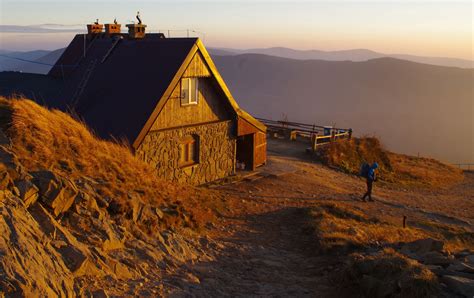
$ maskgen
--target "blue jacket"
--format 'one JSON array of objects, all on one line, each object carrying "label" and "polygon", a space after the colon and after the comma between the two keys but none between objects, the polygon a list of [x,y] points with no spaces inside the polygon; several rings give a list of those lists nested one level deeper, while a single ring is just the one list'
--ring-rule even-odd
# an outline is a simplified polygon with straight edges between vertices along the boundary
[{"label": "blue jacket", "polygon": [[376,163],[374,163],[370,168],[368,172],[367,179],[370,181],[374,181],[376,180],[376,176],[375,171],[378,167],[378,164]]}]

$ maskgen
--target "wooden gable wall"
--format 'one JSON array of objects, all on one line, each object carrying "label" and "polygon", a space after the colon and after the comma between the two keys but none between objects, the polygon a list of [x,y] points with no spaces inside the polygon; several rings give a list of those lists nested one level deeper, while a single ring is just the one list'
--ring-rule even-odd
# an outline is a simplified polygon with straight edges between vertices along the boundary
[{"label": "wooden gable wall", "polygon": [[232,115],[231,108],[224,95],[218,87],[208,67],[205,63],[199,51],[198,51],[192,59],[182,77],[199,77],[199,87],[198,104],[181,106],[181,82],[177,84],[151,128],[151,131],[154,131],[178,127],[201,124],[232,119]]},{"label": "wooden gable wall", "polygon": [[196,52],[194,56],[183,75],[184,78],[189,77],[210,77],[212,76],[211,72],[205,62],[200,52],[198,52],[200,51]]}]

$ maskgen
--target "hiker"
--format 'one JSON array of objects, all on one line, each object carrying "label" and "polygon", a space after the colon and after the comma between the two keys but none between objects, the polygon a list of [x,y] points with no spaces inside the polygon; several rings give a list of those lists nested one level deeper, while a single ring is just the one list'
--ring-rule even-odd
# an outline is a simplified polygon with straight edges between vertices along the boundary
[{"label": "hiker", "polygon": [[375,171],[378,167],[378,163],[376,162],[375,162],[370,166],[366,165],[367,167],[366,173],[364,173],[365,175],[367,186],[367,191],[362,198],[362,202],[363,200],[365,202],[366,197],[368,197],[368,201],[373,201],[373,200],[371,196],[372,192],[372,186],[373,182],[377,180],[376,174]]}]

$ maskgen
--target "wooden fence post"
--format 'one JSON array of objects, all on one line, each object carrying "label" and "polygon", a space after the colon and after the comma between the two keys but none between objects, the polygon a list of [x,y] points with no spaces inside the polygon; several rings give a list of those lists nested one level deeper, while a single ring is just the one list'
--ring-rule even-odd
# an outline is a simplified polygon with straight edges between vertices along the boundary
[{"label": "wooden fence post", "polygon": [[316,150],[317,144],[317,133],[313,133],[312,135],[311,133],[311,147],[313,152],[317,151]]}]

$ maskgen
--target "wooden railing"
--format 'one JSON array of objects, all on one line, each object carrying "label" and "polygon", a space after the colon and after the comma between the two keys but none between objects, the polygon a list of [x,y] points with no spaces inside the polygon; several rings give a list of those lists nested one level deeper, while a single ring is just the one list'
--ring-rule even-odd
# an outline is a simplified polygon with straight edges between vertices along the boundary
[{"label": "wooden railing", "polygon": [[474,163],[464,163],[460,164],[453,164],[463,170],[468,171],[474,171]]},{"label": "wooden railing", "polygon": [[318,146],[329,144],[334,141],[342,139],[350,139],[352,136],[352,129],[345,129],[319,125],[285,121],[278,121],[260,118],[256,118],[267,126],[267,132],[276,136],[282,136],[291,140],[295,140],[299,137],[305,140],[309,140],[311,144],[310,150],[315,151]]}]

